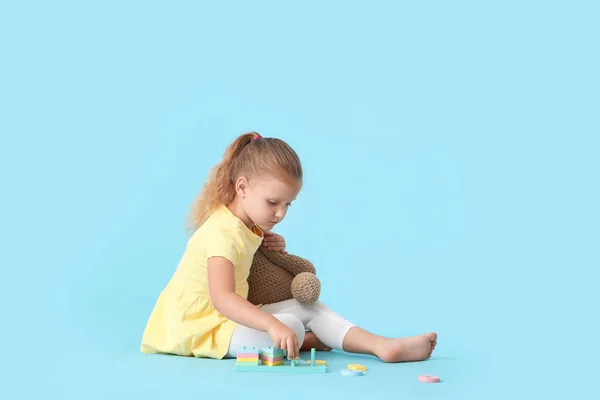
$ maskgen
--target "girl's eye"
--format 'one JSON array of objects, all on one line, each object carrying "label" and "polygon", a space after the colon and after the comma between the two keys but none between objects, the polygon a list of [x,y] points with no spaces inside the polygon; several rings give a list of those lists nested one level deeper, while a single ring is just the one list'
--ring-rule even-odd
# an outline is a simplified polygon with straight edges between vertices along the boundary
[{"label": "girl's eye", "polygon": [[[269,200],[268,201],[269,204],[274,206],[278,204],[278,202]],[[287,207],[291,206],[293,204],[291,203],[287,203],[286,206]]]}]

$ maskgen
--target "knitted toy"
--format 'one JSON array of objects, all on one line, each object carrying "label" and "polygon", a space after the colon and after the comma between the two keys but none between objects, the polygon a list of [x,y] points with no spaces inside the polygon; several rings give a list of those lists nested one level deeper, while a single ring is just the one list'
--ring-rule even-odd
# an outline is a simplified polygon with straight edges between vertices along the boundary
[{"label": "knitted toy", "polygon": [[316,270],[313,264],[307,260],[291,254],[285,254],[275,251],[269,251],[260,247],[255,254],[248,278],[249,289],[248,300],[255,305],[274,303],[294,298],[302,304],[312,304],[318,300],[321,286],[319,280],[316,276]]}]

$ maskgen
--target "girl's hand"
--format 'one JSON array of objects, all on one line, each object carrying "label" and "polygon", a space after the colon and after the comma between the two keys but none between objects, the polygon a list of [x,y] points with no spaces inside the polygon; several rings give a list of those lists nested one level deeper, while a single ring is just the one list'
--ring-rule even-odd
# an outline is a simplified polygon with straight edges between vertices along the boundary
[{"label": "girl's hand", "polygon": [[286,243],[285,240],[282,236],[268,231],[264,231],[264,237],[262,245],[266,250],[273,251],[277,251],[287,255],[286,247]]},{"label": "girl's hand", "polygon": [[287,351],[287,355],[288,359],[299,359],[299,342],[296,333],[290,328],[277,319],[268,329],[267,332],[269,336],[277,348]]}]

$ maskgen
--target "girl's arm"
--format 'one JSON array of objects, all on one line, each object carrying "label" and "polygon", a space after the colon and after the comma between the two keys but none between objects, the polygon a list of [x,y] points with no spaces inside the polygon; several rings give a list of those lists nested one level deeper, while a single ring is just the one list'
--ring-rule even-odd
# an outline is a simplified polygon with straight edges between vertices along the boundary
[{"label": "girl's arm", "polygon": [[226,317],[239,324],[268,333],[276,347],[286,350],[290,360],[299,357],[299,349],[298,338],[294,331],[272,315],[255,306],[242,297],[235,293],[235,282],[234,267],[230,260],[223,257],[210,257],[208,261],[208,280],[211,299],[217,311]]}]

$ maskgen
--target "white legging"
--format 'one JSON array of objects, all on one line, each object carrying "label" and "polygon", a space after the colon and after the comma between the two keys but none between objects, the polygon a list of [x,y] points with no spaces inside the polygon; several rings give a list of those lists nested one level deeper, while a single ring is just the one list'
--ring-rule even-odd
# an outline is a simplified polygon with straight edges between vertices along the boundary
[{"label": "white legging", "polygon": [[[303,343],[306,330],[310,330],[329,348],[342,350],[343,339],[349,330],[355,325],[339,316],[319,301],[310,305],[303,305],[293,299],[262,306],[262,310],[271,314],[290,328],[294,330],[298,338],[300,348]],[[237,349],[246,346],[261,348],[274,345],[268,334],[239,324],[234,331],[226,358],[233,358],[237,357]]]}]

